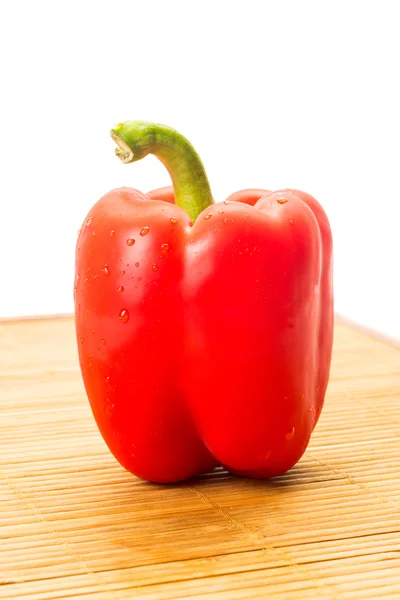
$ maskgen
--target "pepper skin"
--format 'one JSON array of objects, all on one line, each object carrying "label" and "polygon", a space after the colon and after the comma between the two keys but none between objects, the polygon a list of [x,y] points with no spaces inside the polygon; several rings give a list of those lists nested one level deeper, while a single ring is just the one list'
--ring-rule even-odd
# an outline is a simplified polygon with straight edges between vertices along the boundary
[{"label": "pepper skin", "polygon": [[242,190],[221,203],[214,203],[202,162],[188,141],[169,127],[143,122],[131,121],[120,124],[112,132],[119,158],[126,164],[154,153],[168,169],[174,188],[164,188],[145,194],[130,188],[114,189],[98,201],[88,213],[77,240],[74,299],[79,358],[85,387],[97,425],[109,448],[121,465],[141,478],[156,482],[176,482],[222,465],[230,472],[248,477],[267,478],[283,474],[301,459],[320,414],[329,378],[333,331],[332,244],[330,228],[325,212],[312,196],[296,190]]}]

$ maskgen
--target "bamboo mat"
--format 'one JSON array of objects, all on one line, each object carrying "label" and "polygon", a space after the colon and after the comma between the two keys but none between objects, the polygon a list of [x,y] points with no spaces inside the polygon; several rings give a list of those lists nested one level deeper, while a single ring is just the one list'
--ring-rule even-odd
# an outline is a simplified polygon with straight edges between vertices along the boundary
[{"label": "bamboo mat", "polygon": [[72,319],[65,318],[0,324],[1,469],[0,506],[0,598],[35,600],[66,598],[121,600],[139,598],[156,600],[202,598],[227,600],[262,599],[339,599],[400,598],[400,351],[341,324],[336,325],[332,374],[327,401],[307,452],[299,464],[283,477],[265,482],[237,479],[220,470],[178,486],[159,486],[142,482],[123,470],[109,453],[96,428],[83,389],[78,368]]}]

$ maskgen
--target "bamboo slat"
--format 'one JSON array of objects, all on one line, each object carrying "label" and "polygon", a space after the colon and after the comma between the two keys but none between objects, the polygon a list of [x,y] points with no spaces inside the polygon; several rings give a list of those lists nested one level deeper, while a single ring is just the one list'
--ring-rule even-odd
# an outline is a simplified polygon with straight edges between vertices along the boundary
[{"label": "bamboo slat", "polygon": [[400,598],[400,350],[339,322],[336,326],[332,374],[325,407],[306,454],[297,466],[280,478],[263,482],[234,478],[221,469],[177,486],[159,486],[142,482],[123,470],[110,455],[95,425],[84,391],[78,366],[72,318],[49,319],[0,323],[0,410],[1,430],[0,453],[0,599],[48,600],[67,598],[130,600],[136,598],[156,600],[204,598],[223,600],[270,599],[333,599]]}]

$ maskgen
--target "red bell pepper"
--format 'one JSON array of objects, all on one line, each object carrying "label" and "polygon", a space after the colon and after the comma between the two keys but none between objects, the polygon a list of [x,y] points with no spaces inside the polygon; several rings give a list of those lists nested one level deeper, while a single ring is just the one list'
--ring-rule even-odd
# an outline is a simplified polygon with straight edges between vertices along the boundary
[{"label": "red bell pepper", "polygon": [[296,190],[246,190],[236,193],[222,203],[214,203],[202,161],[186,139],[171,128],[150,123],[133,121],[120,124],[112,131],[118,157],[126,164],[154,153],[168,169],[174,186],[145,194],[130,188],[114,189],[98,201],[88,213],[77,240],[75,288],[76,326],[81,372],[94,417],[111,452],[125,468],[141,478],[157,482],[176,482],[222,465],[232,473],[261,479],[279,475],[291,468],[303,455],[322,409],[329,376],[333,333],[332,250],[330,227],[324,211],[312,196]]}]

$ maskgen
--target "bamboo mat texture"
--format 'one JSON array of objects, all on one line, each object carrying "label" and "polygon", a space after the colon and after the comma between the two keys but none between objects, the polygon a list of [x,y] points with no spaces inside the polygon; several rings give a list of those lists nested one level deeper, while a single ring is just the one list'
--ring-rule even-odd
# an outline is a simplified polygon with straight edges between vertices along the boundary
[{"label": "bamboo mat texture", "polygon": [[119,600],[139,598],[155,600],[205,598],[223,600],[266,599],[333,599],[400,598],[400,350],[337,322],[332,372],[326,403],[308,449],[300,463],[285,475],[267,482],[235,478],[220,470],[179,485],[162,486],[143,482],[125,471],[112,457],[99,434],[86,399],[78,365],[72,318],[62,318],[0,323],[1,470],[0,595],[2,599],[46,600],[59,598]]}]

